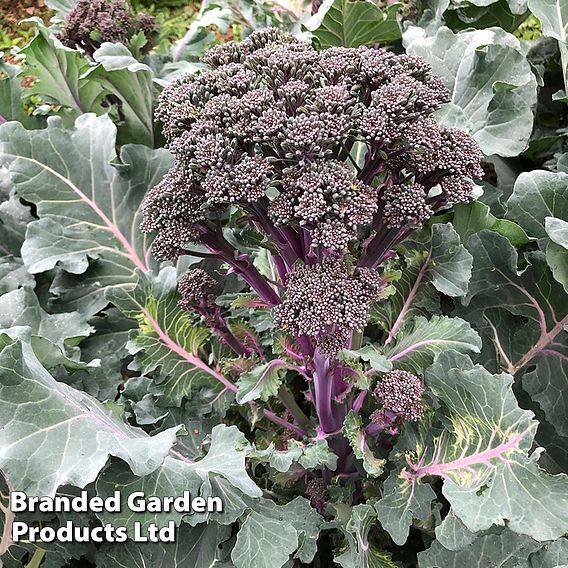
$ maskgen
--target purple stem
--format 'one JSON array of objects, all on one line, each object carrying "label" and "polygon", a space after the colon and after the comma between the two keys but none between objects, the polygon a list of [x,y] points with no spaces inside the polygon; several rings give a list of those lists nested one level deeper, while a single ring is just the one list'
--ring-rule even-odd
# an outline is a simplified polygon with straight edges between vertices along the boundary
[{"label": "purple stem", "polygon": [[360,412],[364,402],[368,393],[368,390],[364,390],[359,393],[353,404],[352,408],[356,413]]},{"label": "purple stem", "polygon": [[267,281],[258,271],[246,255],[241,255],[237,258],[232,254],[224,250],[216,248],[212,245],[206,244],[207,248],[217,256],[229,264],[258,294],[265,302],[271,305],[276,305],[280,303],[280,297],[270,285]]},{"label": "purple stem", "polygon": [[331,432],[336,430],[335,418],[332,411],[332,390],[333,384],[331,378],[328,373],[329,371],[329,360],[321,355],[316,348],[313,359],[314,369],[314,394],[316,410],[321,428],[326,433]]}]

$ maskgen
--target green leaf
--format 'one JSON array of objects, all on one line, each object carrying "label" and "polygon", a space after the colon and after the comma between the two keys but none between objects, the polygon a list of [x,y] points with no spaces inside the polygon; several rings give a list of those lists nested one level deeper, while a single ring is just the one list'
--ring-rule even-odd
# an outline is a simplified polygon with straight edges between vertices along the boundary
[{"label": "green leaf", "polygon": [[426,276],[438,291],[451,297],[458,297],[466,294],[469,281],[471,277],[471,269],[473,260],[470,254],[460,242],[460,238],[451,224],[437,224],[432,225],[432,237],[430,253],[430,263],[426,272]]},{"label": "green leaf", "polygon": [[305,27],[312,33],[321,49],[332,47],[357,47],[363,45],[369,45],[390,43],[400,39],[401,33],[397,18],[397,14],[400,4],[395,3],[382,10],[371,0],[324,0],[315,15],[305,23]]},{"label": "green leaf", "polygon": [[445,549],[437,540],[426,551],[418,553],[418,568],[461,568],[465,566],[475,568],[496,568],[504,566],[527,567],[533,566],[528,561],[530,555],[541,547],[540,543],[523,535],[519,535],[507,529],[505,529],[496,534],[481,535],[463,550],[453,551]]},{"label": "green leaf", "polygon": [[81,274],[81,278],[63,273],[55,279],[51,289],[66,308],[92,315],[105,306],[104,291],[109,288],[119,288],[136,281],[136,268],[147,271],[147,238],[138,229],[141,218],[141,203],[146,192],[160,180],[171,164],[171,158],[167,150],[151,150],[141,145],[128,145],[121,148],[120,166],[110,165],[117,157],[115,152],[116,128],[107,116],[99,117],[89,114],[78,118],[73,130],[64,130],[59,119],[50,117],[46,130],[26,131],[18,123],[9,123],[0,127],[0,161],[8,165],[18,196],[37,205],[39,220],[29,223],[22,254],[25,265],[33,275],[57,266],[74,275]]},{"label": "green leaf", "polygon": [[0,331],[6,333],[12,337],[18,337],[18,328],[28,327],[31,334],[47,339],[54,344],[62,348],[66,345],[77,345],[83,339],[91,334],[94,330],[87,322],[85,316],[76,312],[70,312],[58,314],[49,314],[42,309],[35,293],[30,287],[17,289],[0,296]]},{"label": "green leaf", "polygon": [[559,43],[561,54],[561,64],[563,67],[564,80],[566,89],[568,92],[568,7],[563,0],[528,0],[528,4],[530,11],[541,21],[543,34],[549,37],[555,38]]},{"label": "green leaf", "polygon": [[408,448],[406,462],[398,476],[407,492],[422,479],[431,475],[444,478],[443,493],[450,503],[454,513],[470,531],[475,532],[489,529],[493,525],[506,525],[512,530],[541,541],[559,538],[568,528],[568,519],[564,512],[568,504],[568,477],[564,475],[551,476],[537,465],[539,451],[529,456],[537,426],[533,413],[520,408],[512,391],[513,377],[507,374],[493,375],[482,367],[473,365],[468,357],[454,352],[443,353],[425,375],[426,384],[440,401],[444,427],[441,433],[432,435],[429,441]]},{"label": "green leaf", "polygon": [[435,532],[437,540],[445,549],[453,551],[462,550],[471,544],[475,539],[475,534],[468,530],[466,526],[450,511],[441,524],[436,527]]},{"label": "green leaf", "polygon": [[21,84],[21,80],[17,75],[21,68],[5,62],[1,55],[0,57],[0,115],[7,121],[18,121],[28,128],[38,128],[42,126],[44,121],[41,117],[30,116],[25,112],[22,97],[24,92]]},{"label": "green leaf", "polygon": [[57,12],[57,16],[62,19],[69,13],[75,4],[77,0],[46,0],[45,2],[48,7],[53,10]]},{"label": "green leaf", "polygon": [[272,442],[265,450],[255,449],[251,455],[251,458],[268,464],[279,472],[284,473],[288,472],[293,463],[298,463],[305,469],[310,470],[326,468],[335,471],[337,464],[337,456],[330,450],[326,440],[317,440],[306,443],[292,439],[288,441],[288,450],[277,450]]},{"label": "green leaf", "polygon": [[568,292],[568,174],[561,172],[547,172],[538,170],[521,174],[515,184],[514,191],[507,203],[508,210],[507,215],[517,221],[530,233],[541,239],[540,244],[541,249],[546,252],[546,260],[556,280],[563,285],[565,291]]},{"label": "green leaf", "polygon": [[454,215],[452,223],[454,227],[459,234],[462,242],[466,242],[470,236],[484,229],[489,229],[506,237],[515,246],[523,246],[531,242],[531,239],[519,225],[507,219],[499,219],[492,215],[488,206],[480,201],[476,201],[470,204],[458,204],[453,207]]},{"label": "green leaf", "polygon": [[347,551],[343,552],[334,558],[335,562],[343,568],[396,568],[401,565],[393,561],[389,553],[377,549],[369,542],[369,533],[371,529],[376,522],[376,512],[371,504],[361,504],[352,508],[351,515],[345,527],[340,527],[347,540],[348,547]]},{"label": "green leaf", "polygon": [[548,244],[546,251],[546,260],[556,281],[562,284],[566,292],[568,293],[568,249],[553,242]]},{"label": "green leaf", "polygon": [[121,510],[118,514],[105,512],[98,515],[104,522],[126,526],[131,531],[135,522],[140,522],[144,530],[152,523],[162,526],[173,520],[177,526],[183,519],[193,525],[211,520],[217,520],[223,524],[230,524],[242,515],[244,508],[231,509],[234,514],[227,518],[228,511],[213,514],[192,512],[186,513],[176,511],[133,513],[127,506],[128,496],[136,491],[162,498],[171,495],[182,496],[184,491],[190,491],[191,496],[211,497],[218,493],[219,483],[224,480],[228,483],[222,495],[226,510],[228,501],[241,499],[245,496],[259,498],[263,493],[247,474],[245,460],[251,448],[244,436],[236,427],[219,424],[212,429],[210,449],[205,456],[197,461],[193,461],[174,450],[157,469],[142,477],[136,476],[122,463],[115,463],[106,468],[98,478],[96,486],[98,495],[110,496],[119,485],[121,492]]},{"label": "green leaf", "polygon": [[100,360],[101,369],[107,379],[115,384],[123,380],[122,371],[123,360],[129,355],[126,346],[131,330],[136,327],[136,322],[123,316],[117,308],[111,308],[89,320],[90,325],[94,326],[95,332],[81,343],[82,358],[87,361],[96,359]]},{"label": "green leaf", "polygon": [[[558,245],[568,249],[568,221],[562,219],[558,219],[554,217],[545,217],[545,230],[550,239]],[[567,217],[568,215],[568,205],[567,207]]]},{"label": "green leaf", "polygon": [[566,568],[568,565],[568,539],[562,538],[544,546],[530,557],[531,564],[531,568]]},{"label": "green leaf", "polygon": [[209,330],[200,326],[196,326],[189,313],[176,306],[179,298],[177,291],[176,270],[172,267],[167,267],[156,276],[141,273],[137,284],[128,288],[116,288],[107,292],[107,301],[112,302],[126,317],[138,319],[139,329],[131,334],[131,340],[128,347],[131,353],[136,355],[135,363],[136,369],[147,375],[159,368],[159,376],[155,381],[154,394],[160,394],[162,406],[180,406],[184,397],[190,398],[201,388],[206,387],[210,388],[212,398],[218,395],[222,389],[236,391],[236,387],[217,370],[208,366],[200,357],[199,350],[209,335]]},{"label": "green leaf", "polygon": [[528,232],[541,240],[540,246],[546,253],[546,260],[555,278],[564,288],[568,293],[568,236],[568,174],[561,172],[549,172],[535,171],[522,173],[517,179],[513,193],[507,203],[507,216],[516,220]]},{"label": "green leaf", "polygon": [[558,434],[562,436],[568,436],[568,357],[564,358],[560,352],[557,356],[540,357],[536,358],[536,366],[534,370],[527,373],[523,376],[522,383],[524,390],[529,394],[533,401],[537,402],[545,414],[547,421],[554,426]]},{"label": "green leaf", "polygon": [[27,225],[33,218],[28,207],[22,205],[15,195],[11,194],[7,200],[0,203],[0,253],[4,255],[12,255],[20,257],[21,248],[24,241]]},{"label": "green leaf", "polygon": [[266,401],[271,397],[276,396],[284,378],[287,369],[290,365],[281,359],[275,359],[256,367],[250,371],[242,374],[239,379],[238,384],[238,390],[236,394],[236,399],[239,404],[244,404],[251,401],[259,399]]},{"label": "green leaf", "polygon": [[100,115],[106,115],[113,106],[109,104],[109,95],[118,107],[120,117],[118,139],[119,144],[136,142],[150,146],[154,145],[153,113],[154,91],[151,68],[133,58],[126,45],[105,43],[94,54],[95,66],[91,64],[79,51],[63,46],[37,18],[31,18],[38,30],[37,36],[21,52],[25,57],[24,75],[35,78],[32,84],[25,92],[26,96],[36,95],[49,102],[63,107],[60,113],[70,127],[72,121],[84,113],[94,112]]},{"label": "green leaf", "polygon": [[[482,231],[470,237],[467,247],[474,257],[473,271],[467,298],[463,301],[467,309],[459,309],[460,315],[467,317],[479,328],[484,325],[488,326],[488,337],[494,344],[497,355],[502,366],[513,374],[526,365],[537,355],[555,355],[550,352],[550,344],[558,340],[568,320],[568,299],[561,286],[555,281],[546,264],[543,253],[537,252],[525,254],[528,265],[521,273],[517,268],[518,254],[507,239],[491,231]],[[517,317],[517,329],[510,329],[512,318],[503,318],[503,309]]]},{"label": "green leaf", "polygon": [[146,475],[158,468],[169,452],[175,440],[177,428],[173,428],[151,437],[139,429],[129,426],[102,406],[99,402],[85,394],[55,380],[40,364],[29,345],[18,341],[0,351],[0,443],[2,450],[0,457],[0,468],[10,480],[15,490],[23,491],[30,495],[54,495],[61,483],[83,487],[94,480],[111,455],[124,459],[136,475]]},{"label": "green leaf", "polygon": [[375,457],[372,451],[369,447],[366,440],[367,437],[363,427],[362,417],[352,409],[345,418],[343,430],[345,436],[348,440],[354,453],[355,457],[363,461],[363,467],[368,474],[373,477],[377,477],[382,474],[386,460]]},{"label": "green leaf", "polygon": [[26,96],[37,95],[50,102],[62,105],[65,109],[64,114],[67,120],[76,118],[81,114],[89,111],[93,103],[100,94],[100,88],[96,82],[89,81],[82,76],[90,67],[88,60],[77,51],[63,46],[49,31],[38,18],[31,18],[29,22],[34,22],[37,28],[37,33],[33,40],[19,52],[25,56],[25,65],[22,72],[23,76],[35,78],[32,84],[25,92]]},{"label": "green leaf", "polygon": [[547,238],[546,217],[556,217],[562,220],[568,220],[568,174],[560,172],[549,172],[536,170],[523,173],[517,178],[513,193],[507,203],[507,217],[519,223],[527,233],[538,238]]},{"label": "green leaf", "polygon": [[180,568],[184,567],[199,568],[221,568],[221,554],[220,545],[230,537],[230,528],[213,523],[205,524],[194,527],[182,523],[175,533],[176,543],[136,543],[129,539],[126,543],[103,545],[96,554],[96,565],[108,568],[147,568],[151,566],[160,566],[164,568]]},{"label": "green leaf", "polygon": [[[413,486],[395,469],[390,474],[383,485],[383,497],[377,502],[375,506],[379,520],[384,530],[388,532],[395,543],[401,547],[406,541],[414,518],[425,521],[431,517],[432,512],[432,501],[436,498],[436,494],[428,483],[417,482]],[[405,424],[396,446],[390,455],[390,461],[405,460],[406,449],[424,446],[431,438],[430,430],[432,415],[428,414],[417,424]]]},{"label": "green leaf", "polygon": [[361,359],[369,363],[370,367],[375,370],[381,372],[389,372],[392,368],[392,363],[389,362],[386,356],[380,353],[377,348],[371,345],[367,345],[357,350],[352,350],[344,349],[343,352],[346,356],[356,359],[356,360]]},{"label": "green leaf", "polygon": [[0,256],[0,294],[4,294],[16,290],[21,287],[33,288],[35,285],[35,280],[26,270],[21,259],[17,257],[9,256]]},{"label": "green leaf", "polygon": [[451,318],[447,316],[439,316],[435,315],[429,320],[420,316],[415,318],[414,322],[400,333],[396,342],[392,347],[385,348],[384,353],[395,367],[420,374],[426,368],[441,354],[452,349],[462,353],[478,353],[481,348],[481,339],[476,331],[472,329],[469,323],[460,318]]},{"label": "green leaf", "polygon": [[532,131],[533,119],[532,107],[536,104],[536,81],[518,40],[513,36],[496,28],[455,33],[444,27],[440,28],[435,35],[427,38],[421,28],[411,27],[404,33],[404,42],[408,53],[424,57],[431,64],[434,73],[442,77],[451,92],[452,105],[460,108],[467,123],[461,127],[470,127],[472,134],[486,155],[516,156],[526,148]]},{"label": "green leaf", "polygon": [[253,511],[248,515],[237,535],[235,546],[231,554],[231,559],[237,568],[281,568],[288,560],[291,555],[296,552],[294,556],[304,563],[310,563],[318,549],[316,543],[323,518],[312,508],[307,500],[301,497],[297,497],[292,501],[285,505],[280,506],[271,501],[264,499],[254,505]]},{"label": "green leaf", "polygon": [[101,90],[99,97],[88,110],[93,111],[100,115],[107,112],[106,96],[111,95],[120,101],[119,106],[121,117],[121,124],[118,130],[117,144],[136,143],[154,147],[153,95],[155,89],[152,79],[152,70],[146,65],[138,62],[131,54],[127,47],[121,44],[104,43],[94,54],[94,58],[100,65],[90,68],[83,77],[90,83],[98,84]]},{"label": "green leaf", "polygon": [[389,296],[385,302],[377,302],[371,314],[372,319],[379,319],[378,323],[383,328],[388,321],[388,335],[385,344],[389,345],[394,339],[403,325],[411,316],[422,315],[429,316],[440,311],[440,298],[438,292],[453,297],[465,295],[471,274],[472,257],[460,242],[460,237],[451,224],[435,223],[428,229],[415,234],[405,242],[405,256],[406,264],[403,268],[401,278],[395,281],[393,294]]}]

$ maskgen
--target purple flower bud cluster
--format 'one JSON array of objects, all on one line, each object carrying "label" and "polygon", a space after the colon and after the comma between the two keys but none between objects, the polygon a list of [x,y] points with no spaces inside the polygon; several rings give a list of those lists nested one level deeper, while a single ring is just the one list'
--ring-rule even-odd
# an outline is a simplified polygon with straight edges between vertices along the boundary
[{"label": "purple flower bud cluster", "polygon": [[[67,16],[57,36],[64,45],[73,48],[82,47],[90,56],[105,42],[120,43],[127,44],[131,36],[139,32],[143,32],[147,40],[152,40],[158,31],[157,25],[154,17],[146,14],[135,15],[130,6],[125,0],[78,0]],[[151,48],[151,42],[146,45]]]},{"label": "purple flower bud cluster", "polygon": [[285,332],[298,336],[308,336],[315,339],[321,352],[327,355],[333,355],[345,345],[350,333],[365,326],[369,309],[374,300],[378,297],[383,287],[383,283],[379,275],[375,270],[364,268],[353,271],[341,260],[327,259],[321,263],[312,265],[297,264],[290,273],[286,288],[286,299],[273,309],[273,315],[278,326]]},{"label": "purple flower bud cluster", "polygon": [[330,499],[328,488],[323,478],[317,478],[313,477],[308,481],[305,492],[310,502],[314,508],[322,513]]},{"label": "purple flower bud cluster", "polygon": [[312,246],[320,246],[342,252],[357,235],[357,226],[370,223],[378,207],[377,190],[356,179],[349,167],[338,161],[313,162],[305,167],[296,166],[287,170],[283,175],[279,195],[270,203],[269,214],[275,225],[289,225],[293,224],[309,228],[312,235]]},{"label": "purple flower bud cluster", "polygon": [[374,390],[373,394],[382,407],[382,410],[375,411],[371,416],[372,422],[378,424],[384,422],[386,413],[393,415],[405,421],[417,421],[421,418],[423,411],[422,398],[425,388],[421,379],[413,374],[409,372],[401,370],[394,370],[387,374],[378,384]]},{"label": "purple flower bud cluster", "polygon": [[383,193],[381,199],[386,202],[383,211],[383,217],[388,228],[403,227],[417,228],[421,226],[433,215],[434,211],[427,202],[427,197],[425,189],[421,184],[413,184],[411,185],[397,185],[387,188]]},{"label": "purple flower bud cluster", "polygon": [[[212,48],[203,58],[211,69],[181,76],[164,89],[155,115],[162,122],[167,144],[177,160],[174,170],[146,200],[145,210],[152,219],[143,221],[143,229],[158,231],[157,246],[161,258],[173,257],[186,238],[200,239],[203,234],[200,224],[204,219],[218,218],[220,208],[235,204],[249,213],[253,207],[266,209],[272,223],[309,233],[309,247],[340,253],[357,237],[358,228],[371,225],[382,213],[388,228],[417,228],[426,221],[440,204],[471,200],[473,184],[470,178],[482,176],[480,151],[475,141],[465,132],[440,127],[430,116],[450,96],[446,87],[422,58],[371,48],[331,48],[320,53],[288,33],[269,29],[255,32],[242,42],[229,42]],[[357,143],[368,153],[365,165],[356,167],[348,158]],[[163,192],[188,203],[186,209],[179,203],[165,204]],[[372,184],[377,175],[390,176],[391,184]],[[158,200],[160,223],[153,221],[153,199]],[[435,198],[428,195],[435,186],[443,193]],[[174,231],[172,238],[161,234]]]},{"label": "purple flower bud cluster", "polygon": [[183,252],[183,245],[198,240],[200,236],[199,223],[204,220],[202,207],[206,200],[199,189],[193,186],[192,175],[180,167],[175,167],[164,177],[162,181],[147,194],[143,203],[143,220],[140,229],[145,232],[156,231],[157,235],[153,243],[153,253],[157,260],[176,260]]},{"label": "purple flower bud cluster", "polygon": [[180,308],[206,315],[217,308],[215,303],[216,295],[215,291],[218,286],[218,282],[202,269],[191,269],[183,276],[178,285],[178,290],[181,297],[178,303]]}]

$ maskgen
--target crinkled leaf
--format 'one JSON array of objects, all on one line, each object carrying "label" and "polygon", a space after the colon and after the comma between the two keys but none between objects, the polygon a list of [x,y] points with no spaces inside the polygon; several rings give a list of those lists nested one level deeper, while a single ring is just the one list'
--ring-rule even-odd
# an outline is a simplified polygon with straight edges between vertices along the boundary
[{"label": "crinkled leaf", "polygon": [[144,568],[160,566],[162,568],[221,568],[221,553],[219,545],[230,537],[230,532],[227,527],[213,523],[205,524],[194,527],[182,523],[175,533],[176,543],[136,543],[131,540],[120,544],[106,544],[97,552],[96,559],[97,565],[107,568]]},{"label": "crinkled leaf", "polygon": [[386,460],[376,457],[373,452],[369,447],[367,441],[367,436],[364,430],[362,419],[359,414],[351,410],[345,419],[343,430],[345,436],[348,440],[354,453],[355,457],[363,461],[363,467],[368,474],[373,477],[378,477],[383,471]]},{"label": "crinkled leaf", "polygon": [[276,395],[285,375],[286,371],[289,366],[284,360],[276,359],[260,365],[250,371],[242,374],[239,379],[238,384],[238,390],[236,394],[236,399],[239,404],[244,404],[251,401],[259,399],[266,401],[271,397]]},{"label": "crinkled leaf", "polygon": [[251,455],[252,458],[264,463],[268,463],[273,468],[282,473],[288,472],[293,463],[299,463],[304,469],[311,470],[325,467],[335,472],[338,457],[330,450],[326,440],[318,440],[306,443],[291,439],[286,450],[277,450],[272,443],[264,450],[255,449]]},{"label": "crinkled leaf", "polygon": [[[0,159],[8,166],[19,197],[36,204],[40,219],[29,224],[22,254],[25,265],[32,274],[43,272],[57,265],[74,274],[82,274],[81,279],[63,275],[55,280],[52,289],[66,307],[92,315],[106,305],[104,291],[108,288],[120,287],[136,281],[135,268],[147,270],[147,238],[139,230],[141,202],[146,192],[159,181],[171,164],[171,157],[165,149],[153,150],[137,145],[124,146],[120,154],[121,166],[110,165],[115,158],[116,128],[107,116],[99,117],[89,114],[78,118],[73,130],[64,130],[59,119],[50,117],[46,130],[27,131],[15,122],[0,127]],[[89,259],[94,259],[94,266],[84,275],[89,267]]]},{"label": "crinkled leaf", "polygon": [[465,566],[475,568],[488,568],[508,566],[519,568],[529,568],[533,565],[529,561],[529,556],[541,547],[540,543],[526,536],[517,534],[507,529],[495,534],[489,534],[478,537],[464,549],[455,551],[445,549],[438,541],[434,541],[428,550],[418,553],[419,568],[461,568]]},{"label": "crinkled leaf", "polygon": [[[474,366],[467,356],[450,351],[441,355],[438,360],[426,373],[426,384],[443,404],[444,428],[440,434],[436,434],[427,442],[408,449],[407,462],[399,476],[401,483],[398,492],[408,491],[426,476],[438,476],[444,479],[443,492],[450,503],[455,515],[473,532],[489,529],[493,525],[507,525],[514,531],[541,541],[557,538],[568,529],[568,519],[562,511],[568,506],[568,478],[563,475],[551,476],[537,465],[538,452],[529,456],[537,425],[532,412],[520,409],[512,390],[513,378],[508,374],[493,375],[480,366]],[[525,495],[522,501],[516,497],[521,494]]]},{"label": "crinkled leaf", "polygon": [[0,294],[4,294],[15,290],[21,287],[33,288],[35,285],[35,279],[27,271],[20,258],[11,256],[2,256],[0,259]]},{"label": "crinkled leaf", "polygon": [[[378,517],[383,529],[387,531],[398,546],[403,545],[406,541],[414,518],[424,521],[431,517],[432,501],[436,498],[436,494],[429,484],[418,482],[412,486],[405,478],[400,475],[400,471],[394,470],[385,481],[383,488],[383,496],[375,505]],[[396,447],[391,454],[391,460],[408,447],[423,446],[430,437],[429,425],[432,416],[428,416],[416,425],[406,424],[402,432]]]},{"label": "crinkled leaf", "polygon": [[75,345],[90,334],[95,330],[88,324],[85,316],[77,312],[70,312],[58,314],[49,314],[43,310],[33,289],[24,287],[12,291],[0,296],[0,331],[14,337],[18,336],[18,328],[28,327],[32,335],[39,336],[61,347],[65,345]]},{"label": "crinkled leaf", "polygon": [[162,406],[180,406],[184,397],[190,398],[193,392],[204,386],[212,388],[212,395],[218,394],[225,381],[227,385],[231,384],[220,372],[210,367],[200,358],[199,349],[209,334],[208,330],[195,324],[188,313],[177,306],[178,299],[175,267],[164,268],[156,278],[150,274],[140,274],[138,283],[128,288],[118,288],[108,291],[107,297],[126,317],[138,319],[139,329],[131,334],[129,346],[130,352],[136,355],[135,361],[137,369],[146,374],[159,369],[159,376],[155,382],[154,394],[160,394]]},{"label": "crinkled leaf", "polygon": [[420,28],[412,27],[403,35],[408,54],[423,56],[431,65],[434,73],[441,76],[451,92],[451,104],[460,108],[471,127],[472,134],[486,155],[516,156],[525,149],[532,131],[533,117],[532,108],[536,102],[536,80],[516,38],[497,28],[461,32],[455,33],[445,27],[440,28],[435,35],[427,38]]},{"label": "crinkled leaf", "polygon": [[307,563],[311,562],[316,552],[316,543],[323,520],[304,497],[296,497],[293,501],[281,506],[271,501],[264,499],[254,504],[253,510],[247,517],[240,529],[231,558],[237,568],[281,568],[288,560],[292,554],[302,562]]},{"label": "crinkled leaf", "polygon": [[117,308],[111,308],[89,320],[90,325],[94,327],[95,332],[81,343],[82,360],[89,361],[96,359],[100,360],[101,368],[107,378],[113,381],[122,381],[122,370],[123,360],[128,354],[126,347],[130,331],[136,326],[136,322],[123,316]]},{"label": "crinkled leaf", "polygon": [[[106,468],[97,480],[97,493],[103,495],[111,495],[118,484],[121,489],[122,508],[120,513],[102,513],[98,516],[104,521],[126,526],[132,529],[135,522],[139,522],[145,527],[152,523],[163,525],[172,520],[177,526],[185,516],[187,521],[193,525],[207,521],[209,515],[200,513],[186,514],[175,511],[134,513],[125,505],[131,493],[140,491],[160,498],[173,495],[181,496],[186,489],[194,497],[200,495],[206,498],[216,494],[216,486],[212,486],[213,478],[220,476],[229,483],[228,494],[236,494],[236,498],[243,494],[256,498],[262,495],[261,491],[248,475],[245,466],[245,459],[250,449],[250,445],[237,427],[219,424],[213,428],[211,436],[211,445],[206,455],[197,461],[192,461],[175,450],[166,458],[160,466],[149,474],[142,477],[135,476],[124,464],[115,463]],[[235,517],[223,519],[225,525],[234,522],[243,511],[238,511]]]},{"label": "crinkled leaf", "polygon": [[439,316],[435,315],[429,320],[423,317],[418,317],[405,329],[400,333],[395,344],[391,347],[385,348],[384,352],[388,359],[396,367],[416,373],[420,373],[431,364],[441,354],[451,349],[463,353],[478,353],[481,348],[481,339],[476,331],[472,329],[469,323],[460,318],[451,318],[447,316]]},{"label": "crinkled leaf", "polygon": [[15,489],[31,495],[53,495],[61,484],[71,484],[82,487],[94,480],[112,454],[126,461],[135,475],[146,475],[158,468],[168,454],[175,439],[177,428],[172,428],[153,437],[136,428],[129,426],[102,406],[99,402],[84,393],[56,381],[40,364],[29,345],[19,342],[4,348],[0,353],[0,469],[7,475]]},{"label": "crinkled leaf", "polygon": [[393,561],[390,554],[374,547],[369,540],[369,533],[371,529],[376,522],[376,512],[371,504],[361,504],[352,508],[351,515],[345,527],[341,527],[348,544],[348,550],[334,557],[335,562],[343,568],[396,568],[401,565]]},{"label": "crinkled leaf", "polygon": [[321,49],[332,47],[357,47],[363,45],[386,44],[400,39],[401,33],[397,18],[397,13],[400,6],[397,2],[382,10],[370,0],[355,1],[351,0],[323,0],[316,14],[305,23],[305,27],[314,35]]}]

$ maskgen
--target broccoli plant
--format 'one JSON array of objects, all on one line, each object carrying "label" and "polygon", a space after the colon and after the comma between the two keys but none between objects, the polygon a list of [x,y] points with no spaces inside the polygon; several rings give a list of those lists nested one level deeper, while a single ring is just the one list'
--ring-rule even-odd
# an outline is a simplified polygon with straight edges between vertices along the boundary
[{"label": "broccoli plant", "polygon": [[[16,112],[21,77],[7,64],[0,96],[0,200],[0,556],[4,566],[175,566],[193,568],[444,568],[454,566],[564,566],[568,557],[568,434],[567,155],[563,153],[566,118],[558,27],[538,2],[531,2],[553,44],[540,42],[527,51],[511,34],[495,29],[453,31],[435,20],[451,10],[426,11],[416,26],[397,27],[398,2],[380,10],[375,2],[326,1],[310,23],[313,45],[283,31],[265,29],[209,49],[196,71],[192,44],[177,46],[195,73],[159,79],[125,46],[106,42],[89,60],[85,55],[101,37],[90,35],[78,51],[61,45],[45,25],[23,53],[34,93],[62,103],[59,116],[27,122]],[[85,512],[12,512],[12,490],[34,497],[74,497],[81,489],[90,498],[120,500],[120,507]],[[113,7],[112,41],[128,40],[118,2]],[[135,538],[160,526],[177,542],[143,542]],[[210,510],[177,506],[187,495],[223,504]],[[126,92],[118,114],[99,103]],[[553,139],[538,130],[553,114],[558,121]],[[47,538],[65,531],[86,536],[79,543]],[[47,537],[13,539],[23,524]],[[383,48],[402,36],[405,53]],[[113,526],[127,533],[128,540],[113,540]],[[197,28],[209,35],[205,11]],[[131,508],[137,501],[153,503],[143,511]],[[227,12],[209,5],[216,18]]]},{"label": "broccoli plant", "polygon": [[143,33],[145,38],[144,49],[152,48],[152,42],[156,39],[158,31],[157,25],[154,17],[147,14],[141,14],[135,15],[127,0],[78,0],[68,14],[57,36],[64,45],[73,48],[81,47],[91,56],[105,42],[128,44],[135,34]]},{"label": "broccoli plant", "polygon": [[[373,303],[386,296],[391,277],[385,265],[399,243],[449,205],[473,200],[475,178],[483,177],[482,155],[474,138],[461,130],[440,127],[431,114],[450,98],[448,90],[423,59],[372,48],[333,48],[319,52],[288,34],[271,29],[255,32],[242,43],[229,42],[212,48],[204,58],[210,69],[178,78],[163,91],[157,112],[176,162],[162,182],[149,192],[144,203],[143,231],[156,231],[153,249],[156,259],[174,261],[186,254],[220,261],[217,279],[232,271],[242,278],[256,297],[250,300],[263,309],[269,309],[286,349],[280,354],[277,341],[257,353],[232,332],[215,300],[216,280],[199,269],[192,270],[180,281],[181,307],[199,314],[204,322],[237,357],[259,357],[268,363],[282,357],[287,367],[304,379],[301,402],[291,405],[280,396],[290,419],[277,421],[300,439],[311,428],[322,438],[331,437],[341,453],[338,474],[354,474],[355,464],[347,447],[341,444],[341,431],[348,412],[362,403],[356,394],[360,369],[344,353],[344,349],[359,350]],[[379,384],[371,432],[380,438],[380,430],[393,432],[399,420],[417,420],[420,415],[420,379],[409,373],[396,370]],[[243,252],[228,235],[253,230],[272,272],[260,272],[253,253]]]}]

